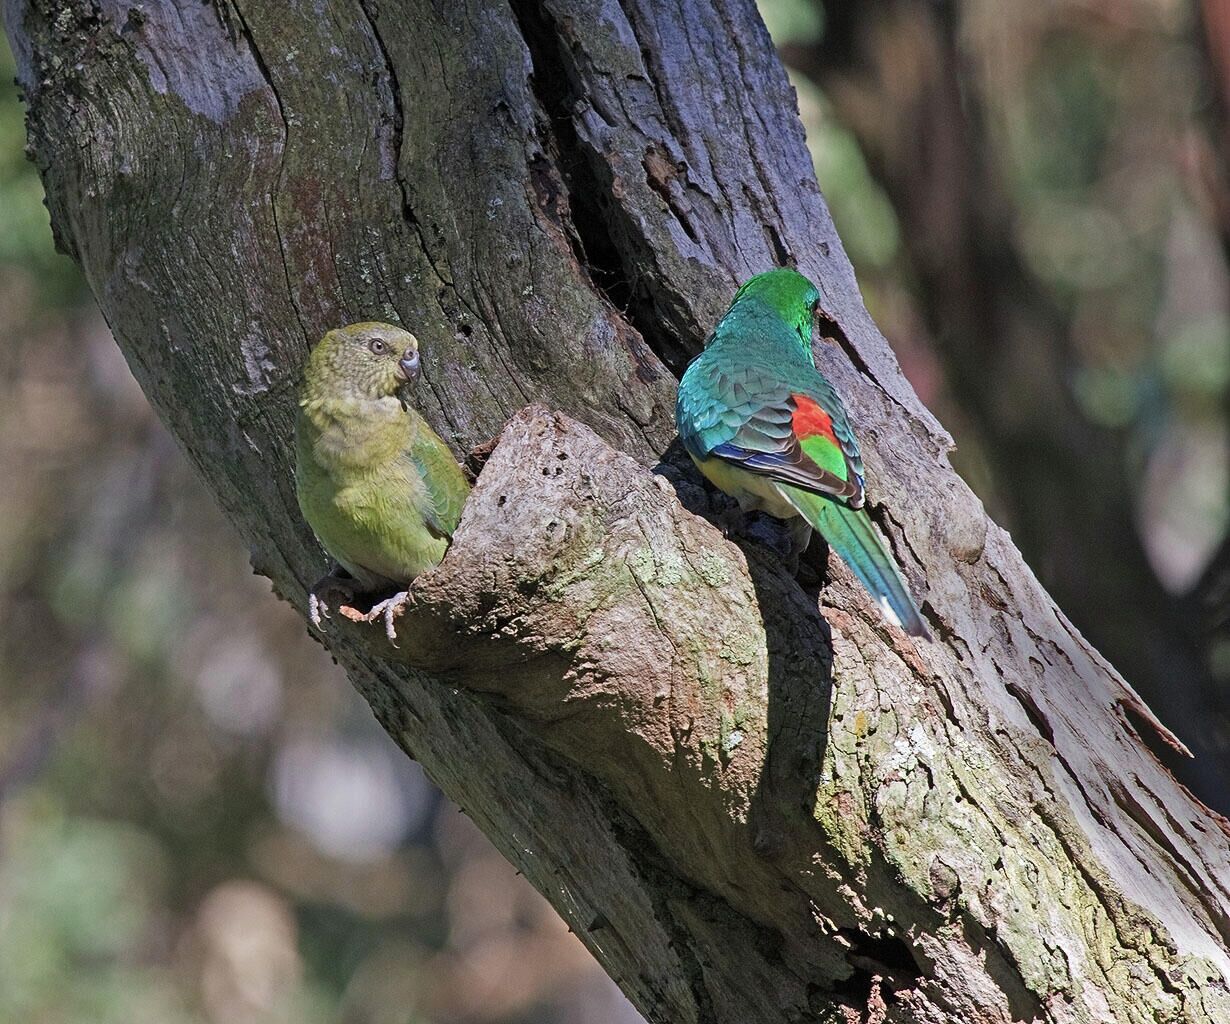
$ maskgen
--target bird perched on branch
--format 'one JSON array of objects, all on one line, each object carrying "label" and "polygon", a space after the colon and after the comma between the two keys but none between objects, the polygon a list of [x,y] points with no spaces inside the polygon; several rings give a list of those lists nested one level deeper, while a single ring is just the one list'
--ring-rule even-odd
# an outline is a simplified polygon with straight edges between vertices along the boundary
[{"label": "bird perched on branch", "polygon": [[335,593],[348,603],[357,594],[398,593],[376,604],[362,619],[370,621],[383,617],[390,641],[395,640],[394,616],[407,599],[406,584],[443,559],[471,488],[446,445],[404,398],[404,388],[420,375],[418,340],[408,331],[381,322],[357,323],[328,332],[314,348],[307,363],[296,422],[296,492],[301,511],[324,547],[351,579],[344,579],[336,572],[316,583],[310,598],[309,615],[318,629]]},{"label": "bird perched on branch", "polygon": [[690,363],[679,385],[676,414],[681,442],[703,474],[721,490],[736,498],[744,510],[758,509],[783,520],[803,519],[842,557],[890,619],[914,636],[928,636],[927,628],[893,560],[879,538],[864,506],[864,471],[859,446],[837,392],[815,366],[811,348],[813,320],[820,293],[806,277],[791,269],[779,269],[753,276],[741,288],[708,339],[704,351]]}]

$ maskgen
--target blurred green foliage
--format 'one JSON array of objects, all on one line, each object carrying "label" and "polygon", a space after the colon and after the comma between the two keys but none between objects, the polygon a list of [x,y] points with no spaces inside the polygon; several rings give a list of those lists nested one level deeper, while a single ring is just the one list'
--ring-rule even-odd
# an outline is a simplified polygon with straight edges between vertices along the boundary
[{"label": "blurred green foliage", "polygon": [[161,884],[160,851],[145,835],[127,824],[67,817],[49,796],[5,805],[6,821],[0,855],[0,1020],[129,1022],[155,1020],[174,1024],[191,1020],[172,975],[133,961],[132,952],[139,948]]},{"label": "blurred green foliage", "polygon": [[806,44],[818,42],[824,33],[824,10],[820,5],[807,0],[763,0],[758,5],[766,27],[775,44],[779,46],[788,42]]}]

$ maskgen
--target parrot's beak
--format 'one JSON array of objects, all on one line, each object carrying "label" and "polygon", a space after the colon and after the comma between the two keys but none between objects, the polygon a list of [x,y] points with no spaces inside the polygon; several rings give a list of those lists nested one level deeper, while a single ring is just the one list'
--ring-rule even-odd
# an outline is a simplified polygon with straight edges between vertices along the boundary
[{"label": "parrot's beak", "polygon": [[398,362],[398,372],[407,382],[417,380],[420,375],[421,370],[420,357],[417,349],[407,349]]}]

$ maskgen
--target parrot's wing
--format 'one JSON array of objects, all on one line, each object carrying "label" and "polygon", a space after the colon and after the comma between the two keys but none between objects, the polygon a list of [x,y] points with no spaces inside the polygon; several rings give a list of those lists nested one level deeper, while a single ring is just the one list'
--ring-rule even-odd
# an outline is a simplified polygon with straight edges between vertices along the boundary
[{"label": "parrot's wing", "polygon": [[431,506],[423,510],[424,520],[431,531],[441,537],[451,538],[458,524],[464,504],[469,492],[469,485],[446,445],[423,423],[416,432],[410,448],[409,455],[425,485]]},{"label": "parrot's wing", "polygon": [[863,465],[859,449],[839,399],[824,377],[811,368],[800,381],[787,381],[773,369],[751,365],[735,366],[714,361],[709,366],[699,365],[693,387],[703,398],[690,400],[690,405],[701,410],[697,440],[704,442],[704,455],[724,459],[750,471],[818,493],[843,499],[854,509],[862,506],[864,499]]}]

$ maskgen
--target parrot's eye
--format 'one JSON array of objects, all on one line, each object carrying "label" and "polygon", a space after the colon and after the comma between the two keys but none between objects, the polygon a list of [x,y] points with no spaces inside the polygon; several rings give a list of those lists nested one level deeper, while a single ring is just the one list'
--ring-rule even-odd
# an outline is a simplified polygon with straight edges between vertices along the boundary
[{"label": "parrot's eye", "polygon": [[387,353],[389,347],[382,339],[376,338],[369,342],[369,349],[373,354],[380,355]]}]

